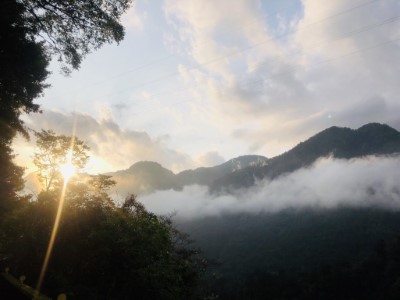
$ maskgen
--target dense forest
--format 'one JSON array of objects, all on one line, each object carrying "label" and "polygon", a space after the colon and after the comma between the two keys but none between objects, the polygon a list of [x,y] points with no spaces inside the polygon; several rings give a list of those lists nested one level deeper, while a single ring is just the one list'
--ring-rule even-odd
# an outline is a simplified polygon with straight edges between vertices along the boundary
[{"label": "dense forest", "polygon": [[220,299],[395,299],[399,298],[400,250],[399,236],[400,224],[400,213],[379,209],[342,208],[329,210],[286,210],[278,213],[240,214],[232,214],[219,217],[209,217],[179,222],[179,228],[190,233],[209,261],[209,269],[207,275],[207,286],[211,293],[220,295]]}]

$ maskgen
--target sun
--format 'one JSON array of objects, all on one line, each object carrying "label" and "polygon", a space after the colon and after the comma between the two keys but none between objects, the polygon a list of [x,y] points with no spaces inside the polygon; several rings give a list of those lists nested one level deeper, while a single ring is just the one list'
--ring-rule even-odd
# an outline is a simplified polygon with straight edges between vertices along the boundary
[{"label": "sun", "polygon": [[75,175],[76,171],[75,167],[70,163],[67,163],[62,165],[61,164],[60,169],[62,174],[65,180],[69,180],[73,175]]},{"label": "sun", "polygon": [[76,174],[76,169],[73,165],[71,161],[72,159],[72,154],[70,151],[67,155],[67,160],[65,164],[60,165],[60,170],[63,176],[65,181],[67,181],[73,176]]}]

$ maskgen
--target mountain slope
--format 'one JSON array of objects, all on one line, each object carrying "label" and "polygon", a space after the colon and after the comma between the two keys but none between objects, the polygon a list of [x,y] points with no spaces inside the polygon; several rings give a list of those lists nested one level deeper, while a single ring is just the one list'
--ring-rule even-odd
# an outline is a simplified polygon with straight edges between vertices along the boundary
[{"label": "mountain slope", "polygon": [[387,125],[376,123],[371,123],[354,130],[347,128],[331,127],[315,135],[304,142],[302,142],[289,151],[268,160],[268,164],[261,166],[250,166],[246,168],[227,175],[215,181],[211,187],[211,191],[231,190],[250,186],[255,184],[256,181],[264,178],[273,179],[283,174],[292,172],[303,167],[309,166],[318,159],[324,157],[331,155],[336,158],[343,158],[347,159],[369,155],[380,155],[391,154],[400,152],[400,133]]},{"label": "mountain slope", "polygon": [[241,156],[230,160],[220,165],[213,167],[205,167],[199,168],[192,170],[186,170],[181,172],[176,175],[177,183],[180,187],[187,185],[197,184],[209,186],[216,180],[222,177],[232,173],[238,170],[252,166],[261,166],[267,164],[267,158],[263,156],[253,155],[249,155],[245,156]]},{"label": "mountain slope", "polygon": [[107,174],[112,176],[117,183],[116,189],[118,193],[124,196],[131,193],[138,194],[153,192],[157,190],[164,190],[174,188],[176,188],[175,183],[175,174],[171,171],[161,166],[159,163],[147,161],[143,161],[133,164],[130,168]]},{"label": "mountain slope", "polygon": [[117,183],[116,189],[117,193],[123,196],[131,193],[140,194],[144,194],[153,192],[157,190],[181,189],[186,185],[193,185],[193,184],[209,186],[216,180],[235,171],[249,166],[262,165],[267,162],[267,158],[262,156],[252,155],[248,155],[235,158],[215,167],[199,168],[191,170],[186,170],[176,174],[160,165],[159,163],[147,161],[139,162],[134,164],[128,169],[115,172],[109,173]]},{"label": "mountain slope", "polygon": [[[377,251],[386,259],[388,250],[382,247],[383,241],[394,239],[399,242],[400,212],[368,208],[339,208],[326,210],[288,210],[272,214],[265,213],[253,214],[226,214],[222,216],[184,221],[178,224],[178,228],[188,233],[195,243],[202,251],[204,256],[211,262],[210,267],[213,275],[208,279],[214,293],[220,295],[219,299],[265,299],[265,287],[271,289],[267,294],[270,299],[400,299],[371,296],[367,297],[346,297],[332,296],[336,289],[343,288],[344,283],[336,282],[351,270],[355,270]],[[307,291],[309,287],[322,283],[313,278],[312,284],[303,282],[311,275],[317,278],[324,274],[327,286],[318,287],[323,291],[329,291],[327,296],[309,297],[308,292],[314,295],[315,291]],[[357,294],[366,289],[365,281],[353,282]],[[296,281],[299,289],[290,297],[283,297],[287,289],[293,290]],[[380,271],[378,267],[367,269],[376,272]],[[337,274],[331,273],[334,269],[344,273]],[[370,282],[369,284],[376,287],[378,282]],[[395,266],[400,266],[397,259]],[[278,283],[285,283],[284,288]],[[394,273],[396,279],[399,273]]]}]

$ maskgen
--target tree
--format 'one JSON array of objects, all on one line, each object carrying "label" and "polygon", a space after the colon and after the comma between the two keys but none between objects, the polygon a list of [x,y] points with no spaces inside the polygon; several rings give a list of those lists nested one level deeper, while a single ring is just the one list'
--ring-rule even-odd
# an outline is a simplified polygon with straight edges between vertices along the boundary
[{"label": "tree", "polygon": [[38,149],[34,156],[33,162],[37,166],[39,179],[45,186],[45,191],[59,187],[60,187],[64,179],[61,170],[62,166],[66,164],[70,155],[71,164],[75,169],[77,173],[84,168],[89,158],[87,153],[90,148],[82,141],[76,137],[61,135],[56,135],[52,130],[43,130],[39,132],[34,132],[37,139],[36,143]]},{"label": "tree", "polygon": [[[82,174],[69,182],[63,203],[63,211],[53,249],[42,288],[44,293],[50,296],[55,296],[62,292],[68,294],[68,298],[82,299],[192,299],[197,290],[196,283],[204,267],[204,263],[197,251],[190,246],[186,235],[180,233],[168,218],[159,217],[147,211],[143,205],[133,195],[127,198],[121,207],[116,206],[107,192],[115,183],[110,176]],[[30,201],[8,213],[2,221],[3,229],[0,233],[0,267],[10,267],[14,274],[25,274],[29,285],[35,286],[42,264],[54,223],[54,217],[58,211],[60,195],[57,182],[61,182],[58,168],[65,160],[65,156],[71,144],[72,137],[56,134],[51,131],[36,132],[39,151],[35,156],[45,175],[53,176],[52,183],[47,191],[40,193],[36,201]],[[71,161],[83,167],[88,158],[86,152],[88,148],[85,143],[75,138]]]},{"label": "tree", "polygon": [[39,106],[32,101],[41,95],[44,88],[49,87],[44,82],[48,75],[47,66],[52,56],[56,55],[63,64],[63,69],[73,68],[78,69],[84,56],[94,49],[99,49],[104,43],[119,42],[124,38],[124,30],[119,21],[120,16],[127,10],[132,0],[78,0],[74,1],[54,0],[3,0],[0,15],[0,81],[1,91],[0,96],[1,106],[0,117],[2,123],[24,133],[23,124],[19,118],[21,112],[38,112]]},{"label": "tree", "polygon": [[34,112],[38,111],[38,106],[31,101],[40,95],[46,86],[44,82],[48,74],[47,68],[48,62],[48,58],[44,46],[42,42],[37,42],[32,38],[28,37],[33,34],[25,24],[22,4],[9,0],[4,0],[1,4],[2,8],[0,11],[0,164],[2,168],[0,179],[0,214],[7,212],[15,203],[19,198],[17,193],[22,189],[23,185],[22,176],[24,170],[13,163],[13,155],[11,147],[11,142],[17,131],[26,133],[23,128],[23,124],[19,117],[22,112]]},{"label": "tree", "polygon": [[10,180],[6,178],[22,176],[22,170],[12,162],[13,156],[11,149],[11,143],[17,131],[28,137],[24,124],[20,117],[22,113],[39,112],[39,105],[32,102],[43,94],[44,89],[49,86],[45,82],[49,73],[47,69],[50,60],[54,55],[61,61],[63,70],[78,69],[84,56],[92,50],[97,49],[105,43],[114,41],[118,42],[123,39],[124,31],[119,19],[122,13],[126,11],[132,0],[2,0],[0,14],[0,161],[0,165],[8,167],[2,171],[10,173],[0,177],[2,189],[1,188],[0,202],[18,200],[17,194],[21,187],[20,180]]},{"label": "tree", "polygon": [[[192,299],[196,291],[196,283],[202,271],[203,264],[196,250],[191,247],[184,235],[179,235],[171,224],[144,209],[137,212],[130,212],[119,207],[105,208],[100,205],[83,207],[74,205],[71,201],[65,201],[64,210],[51,259],[43,286],[43,293],[51,297],[63,292],[73,299]],[[13,274],[24,274],[29,285],[35,286],[46,249],[49,235],[52,229],[53,220],[57,204],[55,201],[34,201],[15,211],[5,219],[5,242],[0,249],[0,257],[4,266],[8,266]]]},{"label": "tree", "polygon": [[[18,192],[23,188],[24,184],[22,177],[23,173],[23,168],[16,166],[12,160],[13,158],[11,146],[7,144],[3,146],[0,142],[0,162],[1,166],[0,179],[0,220],[2,217],[2,215],[9,211],[17,205],[23,198],[18,196]],[[19,201],[14,201],[18,199]]]},{"label": "tree", "polygon": [[105,209],[111,209],[115,206],[114,202],[109,195],[108,192],[111,188],[115,186],[116,182],[110,176],[106,175],[91,175],[81,174],[80,176],[76,176],[73,181],[72,179],[70,182],[65,196],[67,201],[69,201],[73,206],[82,207],[101,207]]},{"label": "tree", "polygon": [[[147,211],[134,196],[128,197],[123,207],[105,206],[101,202],[94,199],[88,205],[87,200],[77,198],[75,193],[75,197],[66,199],[57,237],[45,280],[43,286],[43,292],[52,297],[62,292],[72,299],[194,299],[197,290],[196,284],[204,268],[204,263],[196,250],[191,247],[186,236],[175,229],[170,219],[159,217]],[[57,209],[57,199],[54,193],[42,193],[37,201],[33,201],[15,210],[4,219],[3,243],[0,244],[0,261],[3,266],[8,266],[14,274],[24,274],[27,278],[27,284],[34,286],[45,254],[49,236],[53,226],[54,216]],[[86,205],[76,205],[80,203],[86,203]]]},{"label": "tree", "polygon": [[47,43],[48,50],[53,54],[57,55],[60,61],[65,62],[74,68],[78,68],[84,56],[89,53],[92,49],[96,49],[106,42],[110,43],[114,41],[120,42],[124,36],[124,28],[119,22],[120,15],[127,10],[132,0],[85,0],[73,1],[55,0],[51,1],[47,0],[19,0],[23,5],[27,16],[26,21],[29,28],[38,33]]}]

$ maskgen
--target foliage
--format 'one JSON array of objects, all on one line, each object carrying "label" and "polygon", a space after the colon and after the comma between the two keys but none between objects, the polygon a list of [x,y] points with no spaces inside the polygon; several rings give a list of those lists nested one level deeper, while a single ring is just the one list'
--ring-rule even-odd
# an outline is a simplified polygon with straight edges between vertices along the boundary
[{"label": "foliage", "polygon": [[[71,205],[78,207],[94,207],[99,206],[103,208],[110,208],[114,207],[114,202],[109,196],[107,192],[115,185],[115,181],[111,179],[111,176],[103,175],[78,175],[71,179],[68,184],[68,188],[65,195],[66,200],[71,203]],[[60,190],[57,191],[59,194]]]},{"label": "foliage", "polygon": [[34,132],[37,139],[36,143],[38,149],[34,156],[34,163],[38,169],[38,175],[39,179],[45,186],[45,190],[48,191],[55,188],[60,187],[63,178],[61,172],[61,166],[66,163],[68,159],[68,155],[71,155],[71,163],[77,172],[84,168],[89,158],[88,154],[89,148],[83,141],[76,137],[61,135],[56,135],[52,130],[43,130],[40,132]]},{"label": "foliage", "polygon": [[46,70],[48,60],[42,44],[27,37],[31,34],[29,29],[25,26],[23,14],[23,6],[12,0],[4,0],[1,4],[2,8],[0,11],[0,163],[2,170],[0,177],[0,215],[12,207],[19,199],[17,192],[23,187],[23,183],[22,179],[23,169],[15,165],[12,160],[14,158],[11,147],[11,141],[17,131],[24,132],[21,120],[19,119],[21,112],[33,112],[38,111],[38,106],[32,103],[33,99],[39,96],[46,85],[42,82],[46,79],[48,73]]},{"label": "foliage", "polygon": [[104,43],[119,42],[124,38],[124,28],[119,22],[119,18],[128,8],[132,0],[83,0],[73,1],[55,0],[51,1],[45,0],[16,0],[23,5],[26,26],[33,32],[43,38],[50,53],[57,55],[59,60],[66,63],[74,68],[78,68],[84,56],[92,50],[101,47]]},{"label": "foliage", "polygon": [[[30,285],[35,286],[44,258],[53,228],[54,218],[59,207],[63,203],[63,211],[51,259],[43,287],[45,293],[52,297],[64,292],[70,299],[190,299],[196,291],[196,283],[204,265],[196,250],[190,248],[187,236],[176,230],[168,218],[162,218],[146,211],[145,207],[137,201],[134,195],[127,198],[121,207],[117,207],[107,193],[116,183],[109,175],[84,175],[76,176],[69,181],[66,192],[62,193],[59,183],[59,165],[64,163],[65,156],[71,144],[71,137],[57,135],[49,130],[36,133],[40,151],[35,156],[35,163],[39,166],[42,176],[48,176],[49,187],[40,193],[37,200],[24,203],[6,215],[2,221],[3,229],[0,233],[0,262],[5,266],[9,266],[14,274],[25,274]],[[71,161],[79,167],[83,167],[88,158],[86,144],[75,138]],[[61,195],[65,196],[64,201],[60,200]]]},{"label": "foliage", "polygon": [[[193,220],[181,221],[178,228],[190,234],[191,238],[195,240],[207,259],[217,263],[209,267],[208,288],[223,299],[391,299],[387,293],[385,298],[375,294],[386,292],[393,288],[400,273],[400,252],[396,253],[389,245],[392,238],[398,236],[400,231],[400,212],[373,208],[339,208],[327,210],[310,210],[290,209],[277,213],[241,214],[226,214],[216,217],[206,217]],[[381,240],[386,240],[387,249],[393,256],[384,273],[374,269],[374,265],[369,262],[375,258],[374,247]],[[350,290],[346,295],[346,287]],[[372,294],[370,298],[364,295]]]},{"label": "foliage", "polygon": [[[123,208],[115,207],[106,192],[114,183],[108,176],[92,176],[89,180],[72,182],[66,197],[64,211],[44,287],[53,296],[65,289],[70,299],[188,299],[193,291],[192,286],[198,275],[197,252],[187,247],[185,236],[178,233],[167,219],[160,218],[148,212],[131,196]],[[11,142],[17,131],[27,135],[21,118],[21,113],[39,112],[39,106],[32,101],[42,95],[44,89],[48,86],[45,81],[48,75],[47,66],[52,56],[56,55],[64,65],[64,70],[69,71],[68,66],[78,69],[84,55],[108,42],[121,41],[124,34],[119,18],[132,0],[3,0],[0,15],[0,161],[6,173],[1,179],[1,206],[6,206],[4,201],[16,200],[16,193],[22,185],[22,170],[12,163]],[[58,166],[64,162],[65,152],[71,141],[68,137],[55,136],[53,132],[43,131],[37,134],[43,152],[34,157],[41,171],[42,178],[47,179],[46,190],[41,193],[36,201],[25,201],[2,217],[2,229],[0,233],[0,261],[12,267],[16,274],[25,274],[33,286],[39,273],[52,229],[55,215],[59,204],[59,190],[55,186],[60,180]],[[79,167],[84,165],[87,159],[85,144],[76,140],[73,150],[78,158],[74,163]]]},{"label": "foliage", "polygon": [[[195,284],[202,266],[197,257],[197,252],[189,247],[185,236],[179,233],[168,219],[158,217],[148,212],[136,200],[134,196],[128,198],[123,208],[112,206],[102,205],[98,198],[87,195],[85,201],[77,198],[66,200],[58,235],[44,284],[44,292],[51,296],[65,291],[70,299],[189,299],[195,291]],[[39,272],[52,228],[54,217],[58,203],[54,193],[43,192],[37,201],[31,202],[16,210],[5,219],[4,241],[0,249],[2,258],[15,274],[24,274],[32,281],[27,283],[34,285]]]},{"label": "foliage", "polygon": [[25,133],[20,116],[21,112],[38,112],[39,106],[32,101],[41,95],[43,91],[48,85],[44,83],[49,73],[47,67],[52,55],[57,55],[58,59],[63,62],[65,71],[70,66],[75,69],[79,68],[81,62],[84,56],[92,50],[100,47],[105,43],[122,40],[124,35],[123,27],[119,22],[120,17],[129,7],[131,0],[84,0],[74,1],[52,0],[3,0],[0,15],[0,43],[1,47],[0,56],[0,124],[2,135],[12,139],[15,130]]},{"label": "foliage", "polygon": [[14,157],[9,143],[4,144],[0,143],[0,163],[2,170],[0,173],[0,219],[2,215],[8,212],[25,198],[18,196],[18,192],[23,188],[24,184],[22,177],[23,173],[23,168],[19,167],[14,164],[12,160]]},{"label": "foliage", "polygon": [[326,264],[314,270],[308,269],[301,273],[294,274],[282,272],[271,272],[267,270],[257,270],[250,274],[240,283],[231,290],[226,289],[220,299],[270,299],[289,300],[293,299],[322,300],[350,299],[357,300],[391,300],[400,299],[400,236],[378,241],[375,247],[369,256],[360,262],[352,261],[351,260],[333,264]]},{"label": "foliage", "polygon": [[39,105],[32,101],[41,96],[44,90],[48,86],[45,82],[49,73],[47,68],[52,56],[56,55],[64,64],[64,69],[68,70],[67,66],[77,69],[85,55],[107,42],[121,41],[124,35],[123,28],[119,21],[121,14],[127,10],[131,0],[50,0],[2,0],[0,14],[0,163],[4,169],[0,178],[0,214],[6,206],[18,200],[17,193],[21,187],[22,170],[12,162],[11,142],[17,132],[29,136],[20,117],[22,113],[39,112]]},{"label": "foliage", "polygon": [[46,69],[50,58],[47,53],[43,42],[39,42],[35,40],[35,35],[39,33],[26,25],[25,6],[18,1],[12,0],[4,0],[2,3],[2,8],[0,12],[0,78],[0,130],[3,141],[9,141],[14,135],[16,131],[25,132],[23,128],[23,123],[19,118],[21,113],[38,112],[39,106],[33,103],[33,99],[39,97],[47,85],[44,83],[49,73]]}]

